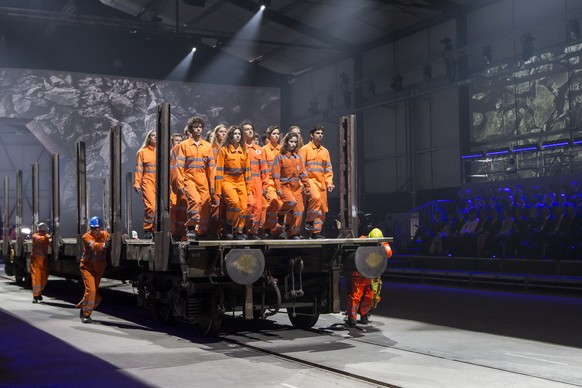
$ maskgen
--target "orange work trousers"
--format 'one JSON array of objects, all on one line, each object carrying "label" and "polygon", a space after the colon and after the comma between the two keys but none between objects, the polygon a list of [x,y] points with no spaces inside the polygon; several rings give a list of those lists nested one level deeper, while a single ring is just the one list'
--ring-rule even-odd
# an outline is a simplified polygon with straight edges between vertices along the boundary
[{"label": "orange work trousers", "polygon": [[144,213],[143,230],[153,232],[155,215],[155,211],[156,191],[155,182],[147,181],[143,181],[141,191],[142,189],[142,198],[144,206]]},{"label": "orange work trousers", "polygon": [[281,187],[282,194],[280,197],[282,204],[277,214],[280,215],[285,215],[286,224],[285,231],[287,235],[287,238],[295,236],[300,233],[302,220],[304,209],[304,198],[302,188],[299,184],[282,184]]},{"label": "orange work trousers", "polygon": [[210,216],[208,232],[211,235],[215,235],[220,236],[224,233],[223,229],[223,225],[225,221],[225,212],[224,207],[222,203],[215,205],[217,199],[212,199],[210,207]]},{"label": "orange work trousers", "polygon": [[32,255],[30,261],[30,267],[31,277],[33,296],[41,296],[44,289],[47,283],[49,274],[48,271],[48,258],[45,256],[40,256]]},{"label": "orange work trousers", "polygon": [[248,206],[246,210],[246,227],[249,234],[259,234],[259,229],[262,228],[262,224],[261,220],[263,208],[262,181],[260,177],[251,177],[252,196],[249,196]]},{"label": "orange work trousers", "polygon": [[322,190],[316,185],[315,180],[310,180],[311,185],[310,186],[309,194],[307,202],[306,222],[313,222],[314,230],[315,233],[320,233],[323,227],[325,220],[325,216],[328,210],[327,205],[327,193],[326,189]]},{"label": "orange work trousers", "polygon": [[202,187],[192,180],[185,180],[184,183],[186,189],[187,209],[187,220],[185,224],[188,227],[195,227],[196,233],[200,235],[204,235],[207,233],[208,229],[210,213],[210,194],[208,188]]},{"label": "orange work trousers", "polygon": [[176,232],[176,212],[177,200],[177,196],[171,189],[170,192],[169,198],[170,202],[169,207],[169,212],[170,232],[172,236],[174,236]]},{"label": "orange work trousers", "polygon": [[81,259],[80,268],[81,275],[85,286],[85,291],[82,300],[76,306],[77,308],[81,308],[83,312],[83,316],[90,316],[92,312],[99,304],[101,300],[101,297],[98,291],[99,285],[107,266],[107,260],[93,260],[84,258]]},{"label": "orange work trousers", "polygon": [[170,231],[172,235],[175,240],[180,240],[181,238],[186,236],[186,228],[185,224],[187,220],[187,211],[188,205],[186,197],[181,192],[176,195],[176,202],[173,206],[170,202]]},{"label": "orange work trousers", "polygon": [[[346,311],[348,318],[352,318],[356,319],[358,311],[362,315],[366,315],[371,309],[374,296],[374,292],[371,287],[371,279],[363,277],[356,271],[352,273],[351,291],[348,296],[347,307]],[[379,295],[376,297],[378,302],[381,300]]]},{"label": "orange work trousers", "polygon": [[245,214],[247,206],[247,188],[244,175],[242,174],[238,176],[226,175],[225,174],[222,186],[222,196],[223,204],[220,205],[225,207],[226,223],[232,225],[234,233],[243,233],[245,222]]},{"label": "orange work trousers", "polygon": [[263,198],[263,210],[262,214],[263,224],[263,228],[272,232],[275,230],[273,230],[277,225],[277,211],[281,208],[282,204],[281,200],[278,197],[274,185],[268,185],[267,190],[266,197]]}]

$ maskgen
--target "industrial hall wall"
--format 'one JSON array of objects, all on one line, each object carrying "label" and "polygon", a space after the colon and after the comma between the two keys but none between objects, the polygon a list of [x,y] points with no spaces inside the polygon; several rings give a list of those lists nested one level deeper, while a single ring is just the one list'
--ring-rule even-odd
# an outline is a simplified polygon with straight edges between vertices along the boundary
[{"label": "industrial hall wall", "polygon": [[[476,7],[464,15],[439,23],[429,24],[423,29],[360,53],[356,56],[295,77],[291,85],[293,121],[308,123],[322,121],[335,128],[339,115],[354,113],[358,115],[357,129],[362,132],[360,153],[363,160],[358,170],[365,203],[386,205],[381,211],[390,212],[400,202],[389,198],[408,198],[397,211],[422,205],[414,200],[420,192],[453,192],[465,182],[463,155],[471,152],[533,143],[540,144],[565,137],[571,141],[582,135],[580,119],[581,91],[580,25],[582,18],[582,0],[501,0]],[[538,175],[553,162],[553,174],[570,174],[571,168],[556,170],[562,159],[569,166],[579,159],[578,149],[570,147],[560,151],[561,155],[546,157],[542,153],[520,154],[520,174],[527,178],[526,168],[534,164]],[[495,159],[477,166],[485,171],[500,168],[506,173],[508,165],[499,167]],[[501,175],[483,173],[486,179],[502,179]],[[527,52],[533,39],[532,55]],[[503,179],[515,179],[506,174]]]},{"label": "industrial hall wall", "polygon": [[[145,79],[56,71],[0,68],[0,126],[18,127],[24,135],[36,138],[50,154],[58,153],[61,157],[61,204],[62,228],[65,235],[74,233],[76,226],[76,142],[83,141],[86,145],[87,174],[90,198],[90,214],[102,214],[103,202],[104,179],[109,173],[109,129],[118,124],[122,129],[123,172],[134,171],[136,154],[144,139],[146,132],[156,127],[157,105],[164,103],[171,104],[171,131],[182,133],[188,119],[193,116],[201,116],[206,124],[205,133],[219,124],[235,124],[249,119],[260,130],[280,121],[280,92],[278,88],[218,85]],[[30,199],[32,195],[30,175],[32,161],[19,156],[28,152],[25,145],[14,149],[5,149],[1,156],[0,171],[2,176],[8,176],[10,181],[10,204],[15,205],[15,170],[23,170],[25,198],[24,223],[29,223],[31,219]],[[41,219],[50,218],[50,177],[44,168],[41,180]],[[142,205],[140,198],[134,197],[133,225],[141,225]]]}]

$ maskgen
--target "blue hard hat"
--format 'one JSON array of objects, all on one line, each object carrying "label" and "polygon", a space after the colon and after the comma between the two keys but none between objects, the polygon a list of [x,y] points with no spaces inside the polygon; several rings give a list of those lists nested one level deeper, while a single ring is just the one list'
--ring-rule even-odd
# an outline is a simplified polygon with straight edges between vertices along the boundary
[{"label": "blue hard hat", "polygon": [[101,218],[96,216],[95,216],[90,219],[89,226],[92,228],[102,228],[103,226],[103,222]]}]

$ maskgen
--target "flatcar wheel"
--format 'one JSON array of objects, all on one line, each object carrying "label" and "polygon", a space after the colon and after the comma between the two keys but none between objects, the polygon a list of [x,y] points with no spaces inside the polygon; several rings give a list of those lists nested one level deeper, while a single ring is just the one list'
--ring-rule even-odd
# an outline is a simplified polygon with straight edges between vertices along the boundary
[{"label": "flatcar wheel", "polygon": [[210,314],[207,315],[205,314],[200,321],[194,324],[194,328],[197,334],[201,336],[209,336],[214,337],[218,335],[220,331],[222,320],[222,314],[213,318],[212,318]]},{"label": "flatcar wheel", "polygon": [[14,273],[15,281],[18,285],[22,286],[26,286],[26,274],[27,276],[26,270],[20,263],[16,264],[15,262]]},{"label": "flatcar wheel", "polygon": [[169,304],[160,302],[153,306],[152,305],[152,309],[155,319],[160,322],[165,324],[172,323],[174,320],[173,314]]},{"label": "flatcar wheel", "polygon": [[5,272],[7,276],[14,276],[14,265],[10,258],[10,256],[4,256],[5,268]]},{"label": "flatcar wheel", "polygon": [[194,324],[194,329],[199,336],[207,337],[216,337],[220,331],[220,328],[222,324],[223,313],[218,311],[218,307],[215,303],[210,303],[203,311],[199,321]]},{"label": "flatcar wheel", "polygon": [[319,310],[317,302],[317,299],[314,295],[313,300],[313,306],[301,307],[296,307],[293,312],[293,308],[287,308],[288,316],[293,326],[294,327],[300,329],[309,329],[315,325],[319,318]]},{"label": "flatcar wheel", "polygon": [[263,315],[265,311],[264,309],[259,309],[257,310],[253,310],[253,319],[256,320],[261,320],[263,319]]}]

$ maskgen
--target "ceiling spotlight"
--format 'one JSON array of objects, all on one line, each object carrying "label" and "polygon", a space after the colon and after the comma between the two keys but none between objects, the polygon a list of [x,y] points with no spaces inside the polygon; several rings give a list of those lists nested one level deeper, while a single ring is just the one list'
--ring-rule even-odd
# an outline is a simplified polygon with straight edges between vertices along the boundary
[{"label": "ceiling spotlight", "polygon": [[263,58],[263,57],[264,56],[260,55],[256,57],[251,59],[250,61],[249,59],[249,63],[256,63],[260,62]]},{"label": "ceiling spotlight", "polygon": [[191,52],[192,50],[192,53],[196,52],[197,48],[196,47],[192,47]]},{"label": "ceiling spotlight", "polygon": [[262,11],[266,8],[271,6],[271,0],[258,0],[258,3],[260,7],[261,12]]}]

